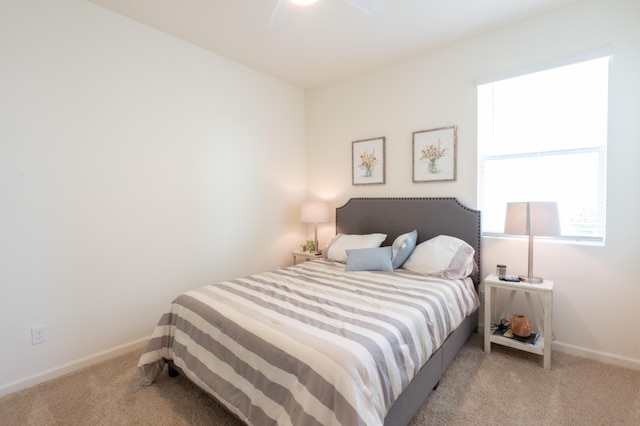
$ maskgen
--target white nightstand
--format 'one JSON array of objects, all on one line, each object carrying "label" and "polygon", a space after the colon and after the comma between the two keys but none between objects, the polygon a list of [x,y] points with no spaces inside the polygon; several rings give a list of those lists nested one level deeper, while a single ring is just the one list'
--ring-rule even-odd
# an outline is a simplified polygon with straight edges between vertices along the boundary
[{"label": "white nightstand", "polygon": [[[522,282],[500,281],[494,273],[484,279],[484,347],[486,354],[491,352],[491,343],[499,344],[513,348],[541,355],[543,356],[543,364],[545,369],[550,369],[551,359],[552,327],[553,281],[544,280],[541,284],[533,284]],[[509,319],[507,315],[515,312],[508,312],[517,292],[524,293],[530,310],[528,314],[532,316],[534,330],[540,334],[538,340],[535,345],[520,342],[516,340],[493,334],[492,325],[503,319]],[[497,309],[494,302],[496,298],[498,289],[510,290],[508,299],[499,316],[496,315]],[[532,295],[536,296],[538,303],[534,303]],[[543,317],[543,325],[539,322]]]},{"label": "white nightstand", "polygon": [[296,264],[296,260],[297,258],[310,259],[317,259],[321,257],[321,254],[316,254],[311,252],[293,251],[291,252],[292,256],[292,264],[294,265]]}]

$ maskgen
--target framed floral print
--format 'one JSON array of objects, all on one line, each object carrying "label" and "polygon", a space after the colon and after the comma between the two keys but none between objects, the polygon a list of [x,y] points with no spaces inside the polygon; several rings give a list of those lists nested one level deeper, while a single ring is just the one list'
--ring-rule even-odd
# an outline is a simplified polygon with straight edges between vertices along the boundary
[{"label": "framed floral print", "polygon": [[385,137],[356,141],[352,142],[352,181],[353,185],[381,184],[385,184]]},{"label": "framed floral print", "polygon": [[456,147],[457,143],[456,126],[449,126],[440,128],[422,131],[417,131],[413,133],[413,182],[452,181],[456,179]]}]

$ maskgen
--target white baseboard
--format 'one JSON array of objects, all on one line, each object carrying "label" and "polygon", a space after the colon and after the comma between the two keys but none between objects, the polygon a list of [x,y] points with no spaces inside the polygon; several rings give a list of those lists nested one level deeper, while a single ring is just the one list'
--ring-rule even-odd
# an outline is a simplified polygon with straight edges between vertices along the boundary
[{"label": "white baseboard", "polygon": [[[636,370],[640,370],[640,360],[621,356],[609,353],[598,351],[565,343],[554,341],[552,345],[552,350],[580,357],[626,368]],[[478,334],[484,334],[484,325],[480,324],[478,327]]]},{"label": "white baseboard", "polygon": [[[67,374],[134,350],[142,349],[150,338],[146,337],[81,359],[32,375],[0,387],[0,397],[7,395]],[[553,350],[564,353],[602,362],[635,370],[640,370],[640,360],[618,356],[618,355],[593,350],[555,341],[552,346]],[[478,328],[479,335],[484,333],[484,324],[480,324]]]},{"label": "white baseboard", "polygon": [[555,341],[552,346],[552,350],[593,360],[635,370],[640,370],[640,360],[624,357],[609,353],[587,349],[585,348]]},{"label": "white baseboard", "polygon": [[13,393],[44,382],[84,368],[106,360],[138,349],[142,350],[150,338],[146,337],[117,347],[94,354],[54,368],[23,378],[0,387],[0,397]]}]

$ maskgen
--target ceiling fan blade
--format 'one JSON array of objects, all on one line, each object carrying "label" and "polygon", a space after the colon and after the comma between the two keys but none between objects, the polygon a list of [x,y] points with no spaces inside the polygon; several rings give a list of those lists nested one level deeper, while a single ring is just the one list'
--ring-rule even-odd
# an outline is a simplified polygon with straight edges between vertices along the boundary
[{"label": "ceiling fan blade", "polygon": [[280,25],[286,18],[288,16],[291,9],[291,4],[289,0],[278,0],[269,21],[267,25],[269,27],[275,27]]},{"label": "ceiling fan blade", "polygon": [[381,0],[344,0],[345,2],[367,14],[371,15],[375,13],[376,11],[380,9],[381,5]]}]

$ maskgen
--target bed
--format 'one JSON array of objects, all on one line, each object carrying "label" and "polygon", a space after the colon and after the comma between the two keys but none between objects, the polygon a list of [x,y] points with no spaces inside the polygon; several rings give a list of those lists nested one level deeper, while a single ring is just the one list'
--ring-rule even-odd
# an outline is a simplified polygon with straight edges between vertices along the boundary
[{"label": "bed", "polygon": [[[149,385],[168,363],[170,374],[183,374],[247,424],[338,425],[406,425],[420,407],[471,333],[477,328],[479,303],[476,292],[480,277],[480,212],[466,207],[454,198],[354,198],[336,210],[336,237],[321,259],[192,290],[177,296],[159,320],[138,364],[143,383]],[[449,272],[425,275],[421,261],[444,245],[433,245],[444,237],[455,244],[456,259],[464,252],[464,276]],[[402,252],[398,240],[404,248],[412,235],[415,239],[406,259],[398,259]],[[370,240],[373,234],[376,240],[371,247],[350,246],[346,242]],[[388,270],[386,253],[391,253],[392,261],[404,261],[402,267]]]}]

